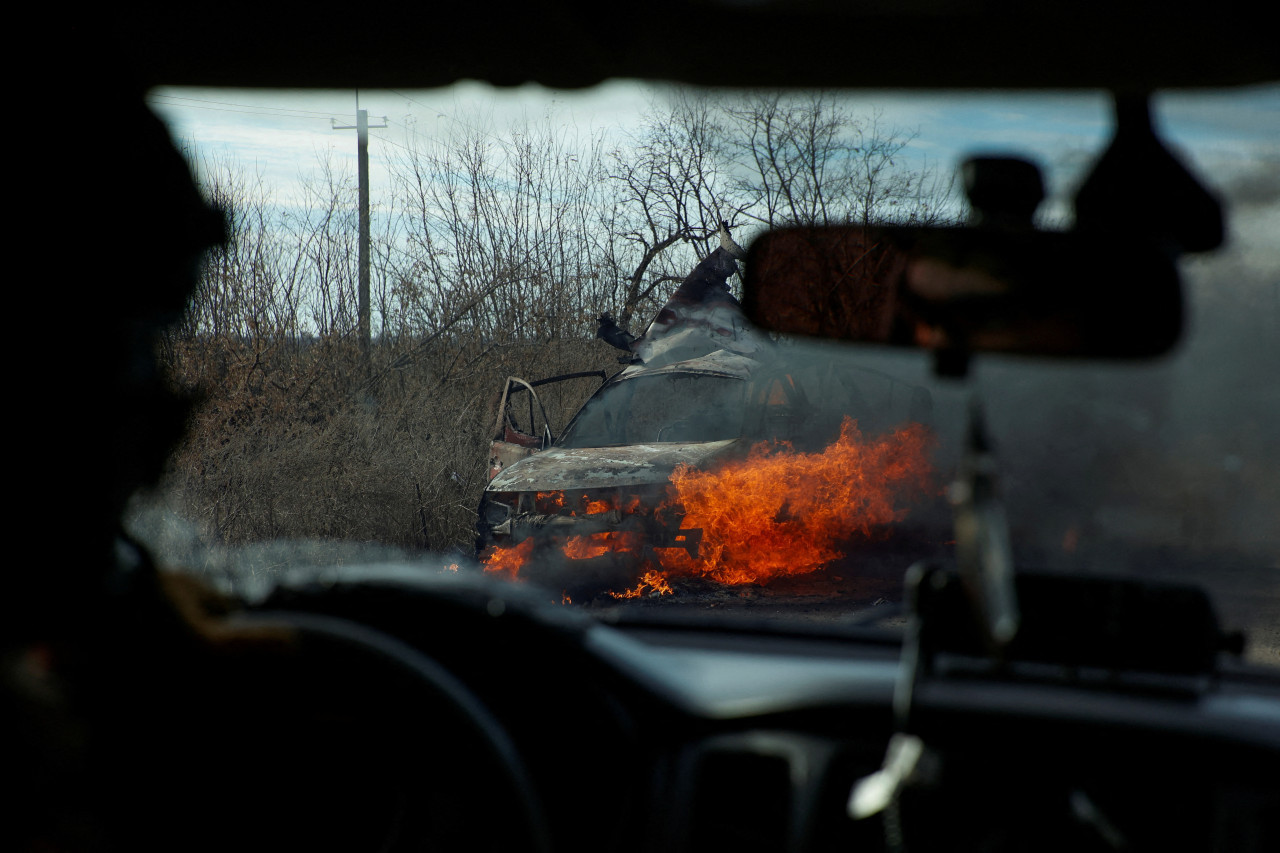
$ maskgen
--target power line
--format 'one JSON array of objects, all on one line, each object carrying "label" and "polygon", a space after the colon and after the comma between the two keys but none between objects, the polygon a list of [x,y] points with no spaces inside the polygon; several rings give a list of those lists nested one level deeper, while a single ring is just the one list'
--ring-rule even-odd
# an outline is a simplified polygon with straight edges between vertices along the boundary
[{"label": "power line", "polygon": [[[188,109],[282,118],[295,118],[307,120],[314,118],[328,118],[332,121],[333,111],[307,110],[276,106],[262,106],[219,100],[161,93],[151,93],[147,99],[158,105]],[[384,90],[454,124],[502,144],[507,141],[502,137],[468,122],[397,90]],[[392,122],[384,116],[384,120],[408,133],[418,133],[418,128],[399,122]],[[412,154],[412,149],[391,141],[384,136],[378,135],[379,139]]]},{"label": "power line", "polygon": [[385,90],[392,94],[402,98],[430,112],[435,112],[437,117],[446,119],[467,129],[501,143],[504,140],[490,132],[474,126],[453,115],[448,114],[436,108],[396,90]]},{"label": "power line", "polygon": [[329,118],[333,113],[271,106],[270,107],[162,94],[153,94],[147,99],[154,103],[190,109],[200,109],[214,111],[292,118]]},{"label": "power line", "polygon": [[223,106],[240,107],[248,109],[267,110],[289,113],[306,113],[314,115],[328,115],[328,112],[309,110],[302,110],[297,108],[248,104],[183,95],[171,94],[167,92],[152,92],[149,97],[153,99],[165,99],[171,101],[183,101]]}]

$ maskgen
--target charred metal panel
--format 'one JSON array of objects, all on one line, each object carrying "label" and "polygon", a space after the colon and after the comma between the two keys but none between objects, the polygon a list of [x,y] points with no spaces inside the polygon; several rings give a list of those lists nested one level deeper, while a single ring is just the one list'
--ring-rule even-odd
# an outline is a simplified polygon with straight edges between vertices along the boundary
[{"label": "charred metal panel", "polygon": [[633,365],[626,368],[617,376],[618,381],[644,376],[677,373],[724,376],[745,379],[749,378],[762,364],[758,361],[726,350],[719,350],[706,355],[678,362],[656,366],[642,365]]},{"label": "charred metal panel", "polygon": [[694,443],[570,449],[553,447],[524,459],[519,465],[502,471],[493,480],[490,487],[498,491],[541,492],[647,485],[665,482],[677,465],[686,464],[696,467],[716,457],[732,452],[740,440],[729,440]]},{"label": "charred metal panel", "polygon": [[498,440],[493,440],[490,445],[489,476],[491,480],[502,471],[527,457],[536,451],[537,447],[531,447],[523,443]]}]

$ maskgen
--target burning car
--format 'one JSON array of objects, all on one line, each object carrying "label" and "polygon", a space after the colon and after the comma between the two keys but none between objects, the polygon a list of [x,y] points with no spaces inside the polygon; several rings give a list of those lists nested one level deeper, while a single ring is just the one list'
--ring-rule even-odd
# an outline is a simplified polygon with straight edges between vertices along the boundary
[{"label": "burning car", "polygon": [[[542,441],[512,426],[510,408],[514,394],[504,395],[502,436],[494,440],[492,476],[480,506],[478,548],[483,553],[513,551],[527,558],[538,540],[540,551],[593,564],[584,574],[606,584],[621,580],[615,559],[593,559],[635,549],[638,560],[653,559],[654,549],[677,548],[696,554],[701,531],[680,529],[679,518],[659,514],[671,474],[681,465],[704,467],[717,460],[743,454],[751,442],[771,437],[788,437],[782,430],[768,436],[769,427],[794,422],[806,403],[799,395],[783,396],[771,406],[761,405],[752,381],[762,364],[721,350],[708,356],[656,367],[631,365],[602,385],[556,440],[536,453],[532,448]],[[536,401],[536,392],[531,384],[515,385]],[[525,458],[504,466],[502,460],[522,451]],[[491,558],[492,565],[506,565],[500,552]]]},{"label": "burning car", "polygon": [[[774,564],[808,572],[831,558],[811,529],[799,536],[796,505],[816,495],[843,491],[841,504],[865,509],[872,501],[850,493],[863,482],[853,470],[874,454],[847,459],[850,450],[884,448],[884,461],[911,454],[916,464],[878,476],[877,512],[853,513],[827,537],[838,539],[899,517],[891,499],[902,479],[920,479],[927,466],[925,444],[931,399],[926,391],[868,371],[859,375],[782,350],[751,329],[722,283],[737,265],[719,248],[688,277],[642,338],[628,346],[641,357],[603,383],[557,437],[536,390],[546,384],[593,375],[578,373],[531,382],[510,376],[501,393],[490,452],[489,477],[478,512],[477,551],[487,570],[555,584],[570,592],[609,589],[636,583],[662,593],[667,572],[708,575],[730,584],[770,576],[768,565],[744,571],[744,556],[762,549],[740,548],[737,559],[727,560],[721,541],[751,542],[741,531],[708,535],[704,525],[739,524],[756,529],[786,526],[792,531]],[[770,476],[773,494],[765,496],[734,477],[781,464]],[[798,559],[798,550],[817,541],[820,558]],[[719,482],[695,482],[695,473],[728,472]],[[682,357],[720,342],[727,346],[692,357]],[[820,456],[822,473],[801,469]],[[916,425],[912,433],[891,431],[904,423]],[[720,504],[713,514],[704,511],[711,499]]]},{"label": "burning car", "polygon": [[[59,370],[24,371],[45,387],[18,485],[28,507],[76,506],[75,535],[18,530],[1,658],[11,804],[6,849],[663,851],[713,849],[767,851],[1280,850],[1280,640],[1275,289],[1277,261],[1273,159],[1254,163],[1232,199],[1241,216],[1217,274],[1185,261],[1200,322],[1168,362],[1090,370],[1067,390],[1104,382],[1128,398],[1161,384],[1158,404],[1127,407],[1121,453],[1097,454],[1084,422],[1118,434],[1116,409],[1079,393],[1040,415],[1027,388],[1062,390],[1064,365],[1011,365],[974,377],[1015,396],[987,401],[990,429],[972,429],[956,481],[955,560],[906,575],[908,630],[886,633],[870,622],[738,624],[701,610],[660,622],[639,608],[627,620],[591,620],[498,578],[397,563],[308,567],[219,594],[206,575],[163,570],[119,522],[127,494],[162,469],[159,457],[184,422],[178,399],[145,365],[158,327],[194,285],[195,251],[217,239],[175,148],[137,96],[146,82],[424,86],[466,77],[585,85],[628,74],[703,83],[989,87],[1107,87],[1121,92],[1228,86],[1203,98],[1195,133],[1231,157],[1251,150],[1220,131],[1275,117],[1280,69],[1260,15],[1181,15],[1101,4],[1034,4],[1011,14],[987,4],[679,3],[644,16],[579,4],[423,7],[394,27],[358,27],[323,3],[302,20],[291,5],[256,3],[252,27],[196,27],[178,10],[113,10],[95,26],[66,27],[72,57],[95,71],[88,118],[127,127],[84,146],[81,134],[64,134],[54,160],[130,176],[130,189],[94,205],[81,169],[30,171],[70,177],[52,197],[81,203],[88,221],[62,231]],[[975,358],[1087,356],[1136,336],[1149,352],[1165,344],[1144,314],[1104,325],[1080,307],[1118,308],[1149,281],[1121,257],[1097,255],[1097,236],[1139,237],[1142,226],[1166,253],[1187,216],[1187,182],[1152,143],[1150,116],[1125,108],[1091,186],[1104,220],[1069,234],[1089,272],[1119,271],[1096,284],[1056,265],[1055,237],[1024,227],[991,242],[977,227],[924,240],[911,290],[928,311],[917,346],[960,360],[934,344],[970,340]],[[1056,477],[1047,465],[999,482],[988,435],[998,438],[1008,471],[1048,459],[1098,476]],[[53,424],[75,423],[85,410],[107,413],[71,443]],[[521,35],[482,51],[468,35],[500,29]],[[314,49],[315,33],[345,39],[343,59]],[[977,281],[1033,285],[976,295]],[[811,304],[838,309],[830,289],[813,289]],[[528,462],[557,440],[533,433]],[[709,44],[751,61],[709,61]],[[77,376],[75,387],[48,389],[58,376]],[[946,435],[945,400],[940,392],[937,432]],[[1126,465],[1149,450],[1159,465]]]}]

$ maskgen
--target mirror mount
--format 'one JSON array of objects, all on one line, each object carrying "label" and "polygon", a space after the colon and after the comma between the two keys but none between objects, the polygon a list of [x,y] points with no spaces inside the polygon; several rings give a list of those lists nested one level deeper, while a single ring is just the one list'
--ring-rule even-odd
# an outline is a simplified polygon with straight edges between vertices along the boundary
[{"label": "mirror mount", "polygon": [[[963,162],[960,169],[963,187],[969,203],[968,225],[983,230],[1028,233],[1034,230],[1033,217],[1045,196],[1044,181],[1039,167],[1029,159],[1006,156],[971,156]],[[933,365],[935,376],[960,379],[968,375],[971,353],[968,342],[953,332],[950,343],[934,350]]]},{"label": "mirror mount", "polygon": [[1164,145],[1155,132],[1148,94],[1114,93],[1115,132],[1109,144],[1075,194],[1076,229],[1083,231],[1116,232],[1143,232],[1174,254],[1207,251],[1220,247],[1224,238],[1224,218],[1220,203]]},{"label": "mirror mount", "polygon": [[966,159],[961,166],[961,178],[970,207],[969,224],[974,227],[1000,227],[1030,230],[1033,226],[1033,216],[1045,196],[1044,184],[1040,169],[1035,163],[1025,158],[998,156],[974,156]]}]

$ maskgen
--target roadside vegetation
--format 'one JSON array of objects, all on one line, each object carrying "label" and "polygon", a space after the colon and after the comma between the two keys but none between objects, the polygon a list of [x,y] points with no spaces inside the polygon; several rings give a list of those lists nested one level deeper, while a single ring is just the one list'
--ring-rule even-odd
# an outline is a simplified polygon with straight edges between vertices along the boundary
[{"label": "roadside vegetation", "polygon": [[[573,371],[618,368],[617,351],[595,338],[598,317],[607,313],[636,335],[693,265],[718,244],[717,226],[725,220],[743,245],[762,226],[879,220],[937,221],[949,210],[950,182],[931,171],[905,167],[910,134],[848,112],[824,96],[757,95],[730,102],[685,98],[654,107],[620,144],[568,141],[550,125],[512,128],[501,134],[464,128],[448,138],[408,138],[398,150],[393,185],[376,198],[372,216],[371,347],[366,359],[359,344],[356,188],[354,178],[321,161],[301,199],[282,200],[239,163],[198,159],[192,164],[209,199],[227,213],[229,241],[209,257],[185,319],[160,344],[162,362],[176,387],[198,399],[188,439],[175,453],[160,494],[210,544],[237,545],[283,539],[376,541],[414,552],[468,550],[485,473],[496,396],[506,375],[534,378]],[[561,427],[594,386],[587,380],[548,391],[552,421]]]}]

